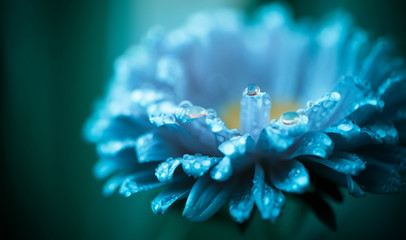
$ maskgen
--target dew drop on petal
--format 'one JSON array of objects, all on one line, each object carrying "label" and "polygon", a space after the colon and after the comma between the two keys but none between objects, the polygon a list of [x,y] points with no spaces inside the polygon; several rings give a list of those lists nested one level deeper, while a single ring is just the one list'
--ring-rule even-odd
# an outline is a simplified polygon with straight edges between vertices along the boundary
[{"label": "dew drop on petal", "polygon": [[331,98],[331,99],[335,101],[339,101],[341,99],[341,95],[337,92],[333,92],[333,94],[332,92],[330,96]]},{"label": "dew drop on petal", "polygon": [[185,113],[187,117],[192,118],[198,118],[207,115],[207,111],[203,108],[198,106],[192,106],[188,107]]},{"label": "dew drop on petal", "polygon": [[344,123],[339,125],[336,127],[340,130],[345,131],[349,131],[353,129],[353,126],[350,124]]},{"label": "dew drop on petal", "polygon": [[281,115],[280,120],[283,124],[288,125],[294,125],[298,124],[301,120],[301,119],[300,115],[296,112],[292,111],[287,111]]},{"label": "dew drop on petal", "polygon": [[259,86],[254,84],[251,84],[247,86],[244,91],[244,94],[251,96],[254,96],[258,94],[259,92],[260,94],[260,88]]}]

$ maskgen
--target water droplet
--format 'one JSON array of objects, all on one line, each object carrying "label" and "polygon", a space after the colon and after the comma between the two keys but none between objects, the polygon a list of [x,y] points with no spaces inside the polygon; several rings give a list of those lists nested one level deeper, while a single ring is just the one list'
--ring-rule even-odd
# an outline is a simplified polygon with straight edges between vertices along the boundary
[{"label": "water droplet", "polygon": [[196,169],[200,169],[201,165],[200,163],[196,162],[194,164],[194,168]]},{"label": "water droplet", "polygon": [[198,118],[207,115],[207,111],[203,108],[198,106],[191,106],[187,108],[186,112],[186,116],[190,118]]},{"label": "water droplet", "polygon": [[325,137],[323,141],[325,145],[331,145],[332,144],[332,140],[330,138],[326,137],[326,139]]},{"label": "water droplet", "polygon": [[307,104],[308,109],[309,108],[313,107],[314,104],[313,101],[308,101]]},{"label": "water droplet", "polygon": [[244,94],[251,96],[254,96],[258,94],[259,92],[260,94],[260,89],[258,85],[252,84],[251,84],[247,86],[244,91]]},{"label": "water droplet", "polygon": [[349,124],[344,123],[339,125],[336,127],[340,130],[345,131],[349,131],[353,129],[353,126]]},{"label": "water droplet", "polygon": [[280,118],[280,120],[283,124],[288,125],[293,125],[297,124],[301,121],[301,117],[300,116],[297,112],[292,111],[288,111],[288,112],[283,113]]},{"label": "water droplet", "polygon": [[335,101],[339,101],[341,99],[341,95],[337,92],[333,92],[333,94],[332,92],[330,96],[331,98],[331,99]]}]

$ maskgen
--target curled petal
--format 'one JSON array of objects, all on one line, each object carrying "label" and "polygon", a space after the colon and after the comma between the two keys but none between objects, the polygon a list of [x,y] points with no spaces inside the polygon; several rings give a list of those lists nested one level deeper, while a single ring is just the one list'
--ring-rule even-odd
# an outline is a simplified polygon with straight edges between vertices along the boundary
[{"label": "curled petal", "polygon": [[301,156],[313,156],[323,158],[328,158],[328,157],[332,152],[334,147],[334,143],[333,142],[326,134],[318,132],[307,132],[300,141],[299,145],[297,149],[290,157],[293,158]]},{"label": "curled petal", "polygon": [[296,160],[287,160],[289,161],[281,162],[275,164],[270,167],[270,179],[274,186],[279,189],[287,192],[298,193],[302,193],[306,190],[309,185],[310,180],[309,175],[306,169],[303,164]]}]

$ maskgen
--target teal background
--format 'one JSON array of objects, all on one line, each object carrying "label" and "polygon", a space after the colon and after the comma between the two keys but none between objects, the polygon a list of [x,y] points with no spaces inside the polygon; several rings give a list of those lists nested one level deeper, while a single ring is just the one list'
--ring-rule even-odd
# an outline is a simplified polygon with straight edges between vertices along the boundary
[{"label": "teal background", "polygon": [[[154,24],[161,23],[169,29],[180,24],[194,11],[222,6],[243,8],[250,12],[265,1],[224,0],[195,2],[186,0],[150,1],[109,1],[73,0],[69,1],[18,0],[1,3],[1,54],[2,58],[1,107],[2,148],[1,173],[2,229],[2,236],[10,233],[13,239],[185,239],[195,238],[202,239],[239,238],[278,239],[383,239],[401,239],[406,232],[404,225],[406,218],[406,194],[391,196],[376,196],[369,194],[363,199],[354,199],[345,194],[344,204],[333,204],[337,214],[338,231],[334,233],[321,224],[313,215],[292,200],[288,204],[286,212],[276,224],[260,221],[258,213],[243,236],[234,224],[227,220],[211,220],[206,223],[195,224],[185,221],[176,209],[170,209],[165,216],[154,216],[149,203],[156,191],[141,193],[128,199],[117,195],[107,198],[101,196],[102,183],[93,178],[92,167],[97,158],[93,146],[86,143],[81,134],[83,123],[90,114],[94,100],[103,96],[105,85],[111,75],[114,59],[140,40],[141,36]],[[406,50],[406,8],[402,1],[354,1],[292,0],[286,2],[291,5],[296,17],[311,17],[317,19],[335,8],[341,8],[351,13],[357,25],[378,36],[384,35],[394,38],[399,46],[399,54],[405,56]]]}]

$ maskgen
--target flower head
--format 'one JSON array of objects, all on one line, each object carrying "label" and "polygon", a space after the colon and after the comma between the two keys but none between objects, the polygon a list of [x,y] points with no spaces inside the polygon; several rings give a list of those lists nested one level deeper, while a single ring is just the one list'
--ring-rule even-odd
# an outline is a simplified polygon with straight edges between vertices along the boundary
[{"label": "flower head", "polygon": [[317,27],[294,23],[287,10],[279,5],[271,5],[259,11],[253,24],[246,24],[241,13],[229,11],[196,14],[183,26],[168,33],[153,28],[141,44],[134,47],[116,61],[115,74],[106,97],[88,123],[86,129],[88,139],[95,142],[101,159],[95,166],[95,176],[102,178],[109,177],[104,189],[105,194],[112,194],[116,189],[125,196],[164,185],[169,186],[153,200],[151,205],[154,213],[163,214],[175,201],[187,198],[183,214],[189,221],[205,221],[228,202],[230,215],[238,222],[249,220],[255,204],[264,219],[274,222],[283,210],[287,195],[294,195],[302,198],[311,205],[325,203],[320,194],[326,193],[338,199],[336,185],[346,186],[350,194],[356,197],[363,196],[364,192],[381,193],[398,193],[402,186],[400,174],[405,170],[406,150],[403,146],[406,132],[400,125],[406,118],[406,84],[403,60],[392,55],[391,43],[386,40],[370,41],[367,34],[354,26],[347,15],[340,13],[333,15]]}]

